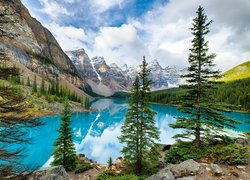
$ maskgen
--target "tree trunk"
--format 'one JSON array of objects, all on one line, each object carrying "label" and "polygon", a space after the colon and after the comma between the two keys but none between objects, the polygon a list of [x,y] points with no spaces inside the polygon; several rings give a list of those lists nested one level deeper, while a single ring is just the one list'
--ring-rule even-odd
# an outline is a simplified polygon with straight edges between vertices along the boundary
[{"label": "tree trunk", "polygon": [[195,138],[196,146],[199,147],[201,146],[200,133],[200,127],[198,126],[196,126],[195,133]]}]

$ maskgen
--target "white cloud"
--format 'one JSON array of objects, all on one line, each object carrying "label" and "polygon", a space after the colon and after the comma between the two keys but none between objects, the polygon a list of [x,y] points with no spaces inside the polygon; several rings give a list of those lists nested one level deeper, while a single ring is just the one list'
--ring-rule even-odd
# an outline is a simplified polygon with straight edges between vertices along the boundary
[{"label": "white cloud", "polygon": [[61,25],[54,23],[50,23],[52,24],[45,24],[45,27],[49,29],[53,34],[61,46],[63,50],[67,51],[68,50],[85,47],[85,43],[83,42],[87,42],[88,37],[86,35],[84,29],[71,26],[59,26]]},{"label": "white cloud", "polygon": [[70,12],[66,9],[66,8],[54,1],[48,0],[40,0],[40,1],[43,6],[43,8],[41,10],[42,12],[47,14],[48,15],[52,18],[55,19],[61,17],[61,15],[73,16],[72,15],[74,14]]},{"label": "white cloud", "polygon": [[[200,2],[196,2],[190,3],[190,1],[174,0],[164,6],[156,8],[146,14],[142,19],[132,20],[128,22],[133,25],[137,31],[142,31],[143,36],[140,36],[149,52],[152,58],[158,59],[163,66],[170,65],[175,65],[179,66],[188,65],[188,55],[192,37],[190,32],[191,20],[195,17],[195,12]],[[217,55],[215,62],[218,68],[224,71],[232,67],[249,59],[250,50],[249,50],[250,32],[250,23],[248,19],[250,16],[250,1],[240,0],[235,2],[223,0],[219,2],[214,0],[210,1],[201,2],[205,8],[205,12],[208,16],[209,19],[214,19],[214,23],[210,27],[211,31],[207,37],[207,38],[211,52],[215,52]],[[230,9],[237,7],[235,11],[230,11]],[[223,4],[227,7],[222,6]]]},{"label": "white cloud", "polygon": [[141,61],[143,55],[149,55],[149,53],[143,43],[138,37],[136,29],[131,25],[129,25],[125,24],[120,27],[105,27],[100,30],[100,32],[95,39],[94,45],[93,48],[93,52],[91,52],[92,57],[93,55],[104,56],[108,63],[116,62],[117,64],[121,65],[125,63],[136,64],[138,60]]},{"label": "white cloud", "polygon": [[73,3],[77,0],[63,0],[67,3]]},{"label": "white cloud", "polygon": [[115,6],[119,6],[120,9],[122,6],[122,2],[123,4],[124,0],[90,0],[92,5],[93,5],[93,7],[95,10],[95,12],[100,13],[104,12],[109,9]]},{"label": "white cloud", "polygon": [[[111,8],[118,6],[121,7],[129,1],[119,0],[88,0],[88,5],[90,2],[90,8],[93,13],[88,14],[94,19],[92,22],[101,29],[97,32],[92,32],[88,31],[88,38],[83,29],[70,26],[68,27],[62,27],[54,23],[46,25],[54,34],[65,51],[76,47],[85,46],[85,42],[93,47],[86,50],[90,57],[97,56],[104,56],[109,64],[114,62],[120,65],[126,63],[130,65],[139,64],[144,54],[148,60],[154,59],[158,59],[163,66],[171,65],[184,66],[188,65],[188,57],[192,36],[190,30],[192,19],[196,16],[195,12],[200,4],[205,7],[205,11],[209,19],[215,20],[210,27],[211,31],[207,37],[209,44],[210,51],[218,54],[214,61],[222,71],[226,70],[250,58],[250,23],[249,19],[250,15],[250,1],[244,0],[233,1],[223,0],[196,1],[184,0],[172,0],[161,6],[156,6],[142,17],[129,17],[128,22],[120,27],[109,27],[103,24],[108,24],[108,20],[106,16],[100,14],[107,11]],[[48,0],[41,0],[44,6],[43,11],[50,15],[51,17],[56,18],[62,15],[73,15],[59,4]],[[77,0],[63,0],[70,3]],[[98,26],[102,23],[102,28]]]}]

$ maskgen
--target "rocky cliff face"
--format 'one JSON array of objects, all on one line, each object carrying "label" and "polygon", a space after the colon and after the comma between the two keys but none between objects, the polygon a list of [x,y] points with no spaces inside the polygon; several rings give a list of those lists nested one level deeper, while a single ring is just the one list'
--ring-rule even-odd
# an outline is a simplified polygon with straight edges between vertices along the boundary
[{"label": "rocky cliff face", "polygon": [[80,73],[82,77],[85,77],[86,81],[91,88],[94,93],[105,96],[109,96],[113,94],[114,92],[119,91],[128,91],[130,87],[131,79],[127,79],[129,78],[123,74],[122,70],[115,64],[107,65],[105,59],[102,57],[95,57],[91,59],[89,58],[84,49],[77,49],[79,50],[67,51],[66,53],[74,64]]},{"label": "rocky cliff face", "polygon": [[[107,65],[105,59],[102,57],[95,57],[90,59],[84,50],[85,49],[75,50],[66,52],[81,74],[83,76],[87,79],[86,81],[90,86],[95,93],[106,96],[111,96],[114,92],[125,91],[129,91],[131,88],[134,80],[140,69],[139,67],[128,67],[126,64],[121,67],[114,63]],[[180,76],[186,72],[186,69],[181,69],[174,67],[169,67],[163,68],[157,60],[153,60],[153,61],[149,63],[149,69],[151,70],[150,77],[152,79],[153,83],[151,87],[152,90],[156,90],[163,89],[171,87],[176,87],[183,83]]]},{"label": "rocky cliff face", "polygon": [[[149,77],[152,81],[151,90],[157,90],[169,88],[173,87],[177,87],[182,84],[183,84],[183,81],[180,76],[183,74],[185,74],[187,71],[188,70],[184,68],[182,69],[175,67],[169,67],[169,66],[164,68],[161,66],[157,60],[152,60],[154,61],[149,62],[148,67],[150,70],[150,75]],[[140,69],[139,67],[128,67],[126,64],[122,66],[122,68],[123,74],[130,77],[133,82]]]},{"label": "rocky cliff face", "polygon": [[20,0],[0,0],[0,48],[8,53],[10,57],[15,63],[19,63],[25,66],[33,72],[37,73],[38,76],[44,76],[48,79],[59,78],[59,79],[68,80],[66,81],[80,89],[84,82],[81,77],[81,76],[73,64],[68,57],[62,50],[60,46],[52,34],[35,19],[31,17],[27,9],[23,5]]}]

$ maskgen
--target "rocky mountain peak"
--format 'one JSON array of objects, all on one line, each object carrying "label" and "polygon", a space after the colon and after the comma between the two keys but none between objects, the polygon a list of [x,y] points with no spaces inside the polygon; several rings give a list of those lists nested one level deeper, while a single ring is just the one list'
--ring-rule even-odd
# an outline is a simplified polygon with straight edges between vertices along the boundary
[{"label": "rocky mountain peak", "polygon": [[128,65],[127,64],[123,64],[125,65],[121,66],[122,71],[128,71]]},{"label": "rocky mountain peak", "polygon": [[109,66],[113,68],[119,68],[117,64],[115,63],[111,63]]},{"label": "rocky mountain peak", "polygon": [[26,69],[22,71],[30,71],[30,73],[26,73],[22,74],[26,78],[32,73],[39,77],[46,77],[46,80],[60,79],[60,84],[70,84],[69,88],[77,92],[79,96],[85,94],[80,89],[84,84],[84,82],[76,68],[67,55],[63,51],[57,41],[49,30],[42,26],[42,24],[30,15],[27,9],[20,0],[0,0],[0,16],[1,20],[0,27],[0,49],[6,51],[15,64]]},{"label": "rocky mountain peak", "polygon": [[[85,76],[89,84],[94,92],[98,94],[105,95],[111,95],[117,91],[128,91],[132,88],[132,83],[140,70],[140,66],[129,66],[126,64],[120,67],[115,63],[108,65],[105,60],[104,57],[100,57],[96,56],[91,59],[90,62],[84,60],[83,67],[77,68],[81,72],[85,72]],[[154,61],[149,62],[149,66],[148,66],[151,71],[150,76],[153,82],[151,89],[153,90],[161,89],[178,86],[180,82],[181,83],[180,79],[180,75],[184,73],[184,70],[174,67],[170,67],[162,68],[162,67],[157,60],[152,60]],[[73,62],[77,58],[79,61],[80,56],[70,57]]]},{"label": "rocky mountain peak", "polygon": [[162,68],[158,61],[156,59],[152,61],[149,63],[149,68],[151,68],[153,70],[158,70],[156,71],[161,70],[162,70]]},{"label": "rocky mountain peak", "polygon": [[104,57],[98,56],[96,56],[91,59],[91,60],[94,64],[105,65],[106,65],[106,61],[105,61]]}]

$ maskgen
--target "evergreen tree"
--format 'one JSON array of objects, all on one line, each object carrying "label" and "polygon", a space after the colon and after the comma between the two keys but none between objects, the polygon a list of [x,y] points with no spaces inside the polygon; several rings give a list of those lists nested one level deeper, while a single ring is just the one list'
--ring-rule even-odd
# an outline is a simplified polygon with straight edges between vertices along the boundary
[{"label": "evergreen tree", "polygon": [[47,94],[46,93],[45,85],[45,81],[43,77],[42,79],[40,89],[40,93],[43,95]]},{"label": "evergreen tree", "polygon": [[[30,142],[30,140],[27,136],[29,132],[28,128],[31,128],[42,124],[37,119],[31,118],[25,115],[26,110],[26,101],[25,97],[21,94],[19,90],[13,87],[0,85],[0,147],[0,179],[16,179],[15,175],[16,176],[25,171],[28,171],[24,165],[20,164],[20,159],[23,158],[25,149],[10,148],[20,146],[24,147],[24,144]],[[0,51],[0,79],[6,79],[10,76],[15,76],[19,75],[18,69],[14,67],[5,67],[5,61],[10,62],[10,59],[2,48]]]},{"label": "evergreen tree", "polygon": [[66,170],[73,170],[76,166],[76,155],[75,148],[73,142],[73,135],[71,127],[71,122],[70,117],[71,119],[71,114],[68,100],[66,98],[64,105],[64,110],[62,114],[61,123],[59,130],[58,129],[59,135],[54,144],[55,148],[52,154],[54,158],[54,160],[52,163],[52,165],[63,165]]},{"label": "evergreen tree", "polygon": [[90,98],[86,97],[84,102],[84,106],[86,110],[89,110],[90,108],[90,104],[89,99]]},{"label": "evergreen tree", "polygon": [[36,76],[34,76],[34,79],[32,88],[32,92],[35,93],[37,92],[37,83]]},{"label": "evergreen tree", "polygon": [[[147,64],[144,57],[142,66],[141,67],[141,71],[134,81],[129,103],[129,108],[126,114],[125,121],[121,129],[122,134],[119,138],[120,142],[125,144],[122,150],[125,160],[127,164],[135,166],[135,170],[138,175],[142,174],[143,167],[147,164],[154,164],[153,161],[158,159],[156,148],[156,141],[159,140],[159,130],[155,126],[155,121],[153,117],[155,113],[152,111],[147,103],[150,91],[150,86],[151,82],[148,78],[150,72],[147,68]],[[150,163],[146,162],[150,161]]]},{"label": "evergreen tree", "polygon": [[59,82],[57,78],[56,83],[55,89],[55,93],[58,97],[60,95],[60,91]]},{"label": "evergreen tree", "polygon": [[51,90],[50,94],[55,95],[56,93],[56,82],[53,80],[52,79],[51,86]]},{"label": "evergreen tree", "polygon": [[183,112],[188,114],[190,116],[184,117],[177,117],[176,123],[171,125],[171,127],[176,128],[181,128],[186,131],[173,137],[178,138],[186,138],[190,139],[194,135],[196,147],[201,147],[201,139],[203,136],[207,137],[215,132],[221,131],[224,126],[232,127],[234,122],[233,120],[226,118],[219,112],[215,102],[211,93],[215,86],[215,82],[212,82],[211,80],[219,77],[219,71],[213,70],[214,65],[212,61],[216,54],[208,54],[209,49],[208,46],[208,41],[205,40],[205,35],[209,33],[209,26],[213,21],[207,21],[207,17],[204,13],[204,9],[200,6],[197,11],[197,17],[193,19],[191,30],[194,37],[192,41],[192,48],[190,48],[190,52],[188,61],[190,65],[188,69],[189,73],[183,76],[189,84],[182,87],[187,89],[187,95],[183,96],[180,102],[181,106],[180,110]]},{"label": "evergreen tree", "polygon": [[108,169],[111,170],[112,170],[112,168],[113,162],[111,156],[108,161]]}]

